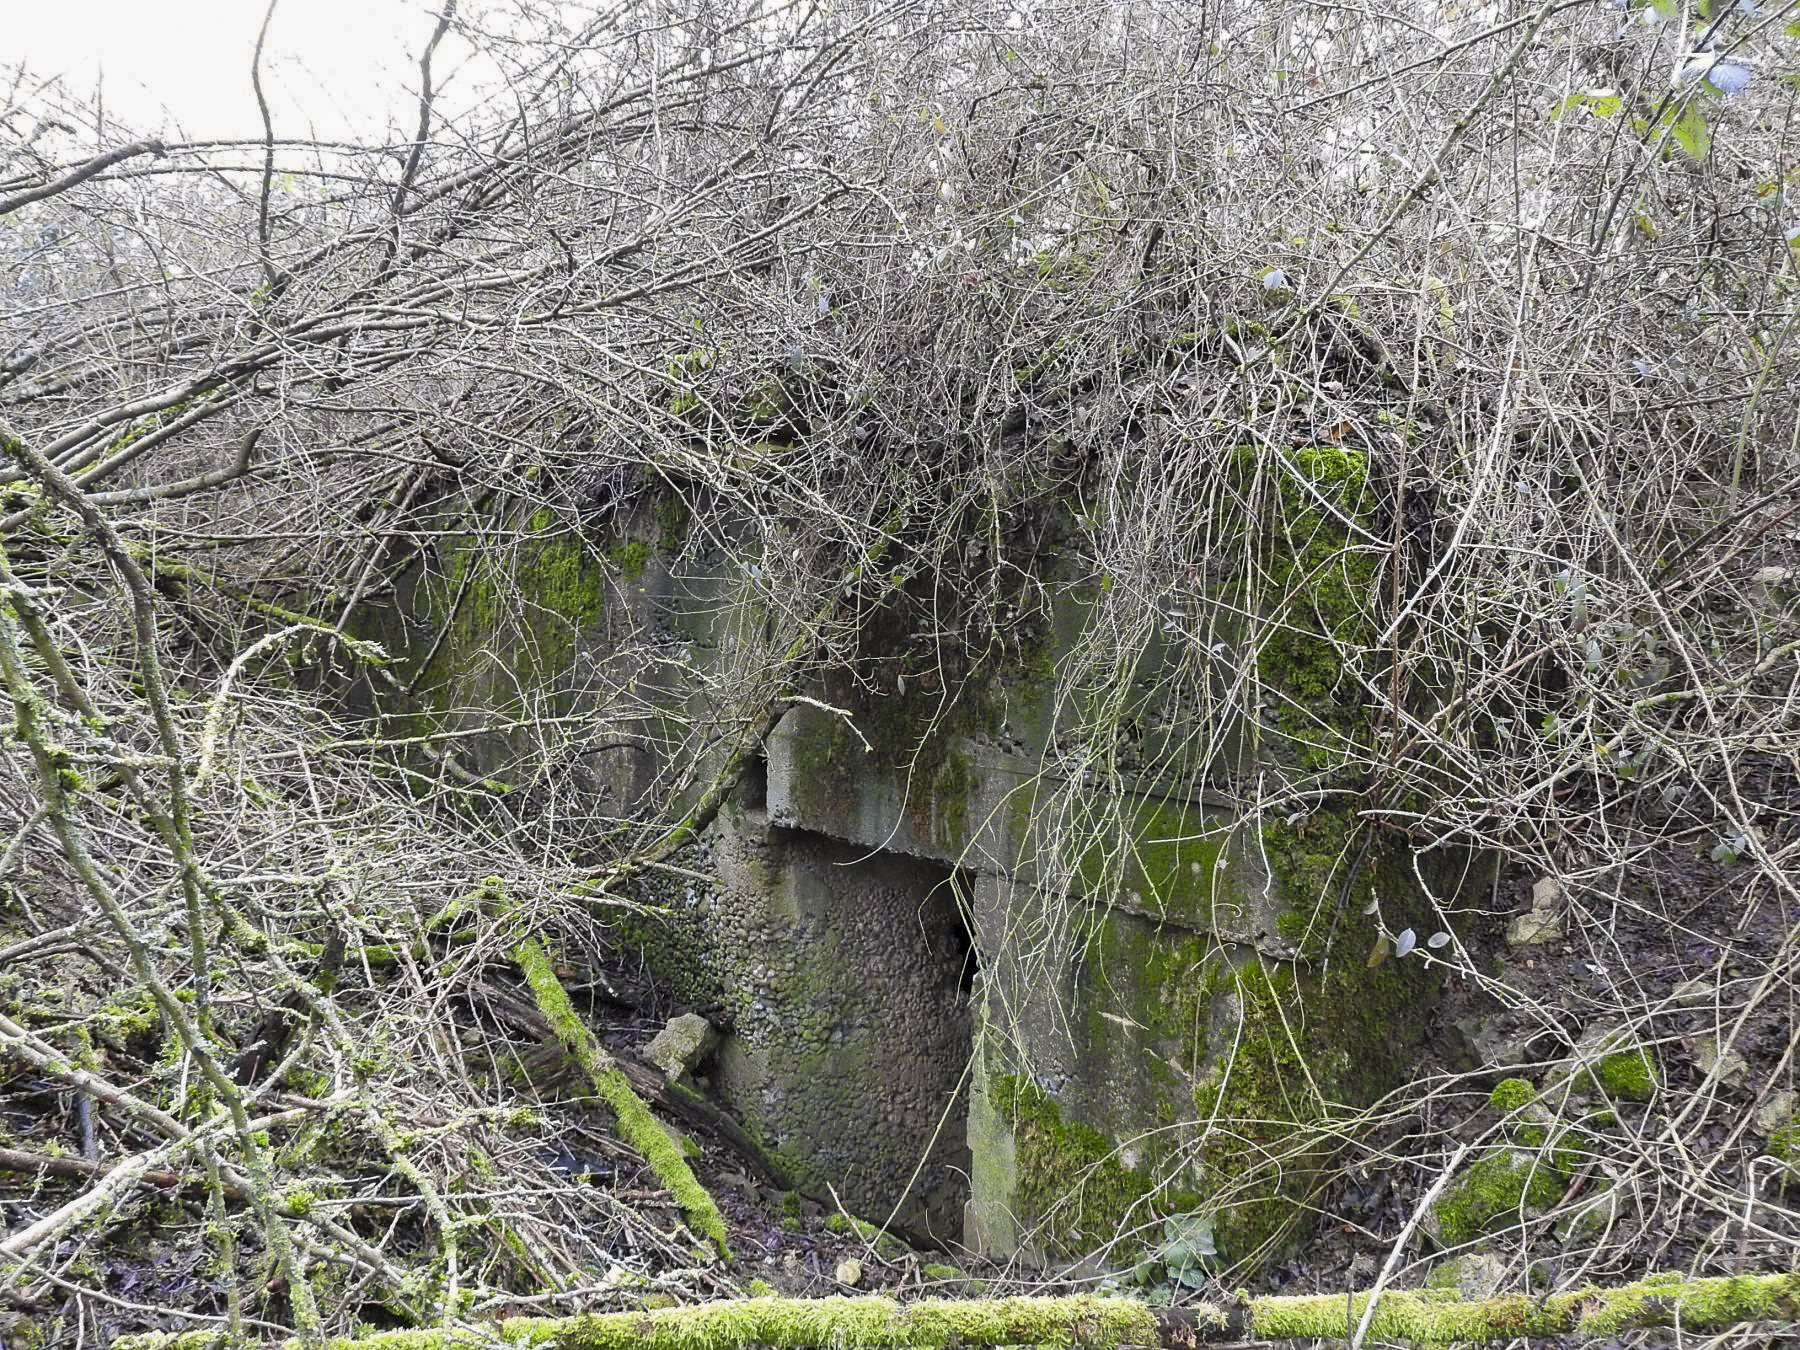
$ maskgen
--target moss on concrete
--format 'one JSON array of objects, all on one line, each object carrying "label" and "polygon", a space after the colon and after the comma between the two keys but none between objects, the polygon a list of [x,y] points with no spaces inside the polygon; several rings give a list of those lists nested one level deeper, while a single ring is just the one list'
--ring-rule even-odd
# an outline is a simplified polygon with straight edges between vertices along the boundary
[{"label": "moss on concrete", "polygon": [[1160,1214],[1154,1180],[1120,1162],[1117,1148],[1095,1129],[1065,1119],[1058,1105],[1034,1083],[1015,1075],[1002,1075],[988,1088],[997,1112],[1013,1127],[1017,1153],[1019,1219],[1057,1256],[1079,1256],[1105,1248],[1153,1214]]},{"label": "moss on concrete", "polygon": [[[1359,911],[1365,898],[1376,892],[1376,867],[1345,885],[1357,824],[1353,812],[1344,807],[1324,807],[1293,823],[1279,821],[1266,824],[1261,831],[1261,851],[1269,872],[1271,890],[1284,906],[1275,919],[1276,933],[1293,944],[1297,957],[1312,962],[1326,956],[1334,938],[1341,933],[1343,912],[1352,902]],[[1410,879],[1399,879],[1401,888],[1391,893],[1396,899],[1410,891]]]},{"label": "moss on concrete", "polygon": [[[1302,1213],[1293,1202],[1307,1193],[1330,1154],[1318,1142],[1307,1142],[1308,1131],[1326,1115],[1326,1106],[1303,1039],[1295,1033],[1306,1024],[1295,1017],[1296,977],[1290,968],[1253,959],[1240,970],[1215,971],[1211,985],[1215,995],[1228,997],[1241,1015],[1207,1076],[1194,1090],[1193,1104],[1201,1125],[1214,1131],[1199,1163],[1199,1189],[1216,1203],[1215,1236],[1221,1254],[1236,1260],[1280,1242]],[[1264,1167],[1277,1152],[1282,1157],[1278,1167]]]},{"label": "moss on concrete", "polygon": [[1134,912],[1155,914],[1192,929],[1214,924],[1218,902],[1240,907],[1244,898],[1235,892],[1223,863],[1227,836],[1198,811],[1166,800],[1146,796],[1126,799],[1118,811],[1092,823],[1093,842],[1078,862],[1077,873],[1085,891]]},{"label": "moss on concrete", "polygon": [[652,556],[651,546],[643,540],[632,538],[620,538],[607,548],[606,557],[627,580],[639,580]]},{"label": "moss on concrete", "polygon": [[459,706],[511,702],[521,691],[549,687],[569,672],[579,638],[598,624],[605,610],[607,569],[572,530],[560,529],[552,512],[540,509],[528,520],[526,532],[511,549],[498,548],[473,533],[449,547],[443,579],[426,585],[421,596],[427,620],[450,629],[436,649],[431,669],[419,673],[420,687],[432,689],[430,699],[439,715]]},{"label": "moss on concrete", "polygon": [[[658,979],[682,1002],[702,1006],[721,1002],[736,1012],[732,992],[715,969],[714,952],[695,917],[686,907],[670,907],[620,911],[611,924],[612,935],[621,947],[638,952]],[[660,895],[646,888],[645,897],[654,901],[670,899],[674,887],[662,887]]]},{"label": "moss on concrete", "polygon": [[1409,1069],[1429,1015],[1429,978],[1422,965],[1390,961],[1371,971],[1357,962],[1334,963],[1319,969],[1254,959],[1235,969],[1216,965],[1211,976],[1212,993],[1233,1000],[1241,1018],[1217,1031],[1214,1067],[1194,1091],[1194,1106],[1201,1119],[1227,1127],[1210,1140],[1201,1160],[1201,1191],[1233,1198],[1220,1212],[1217,1235],[1222,1250],[1239,1259],[1265,1247],[1280,1249],[1301,1217],[1312,1190],[1330,1176],[1337,1146],[1327,1123],[1343,1109],[1365,1107],[1400,1080]]},{"label": "moss on concrete", "polygon": [[995,734],[1003,721],[1003,694],[989,677],[958,680],[947,694],[936,677],[893,676],[893,692],[869,693],[840,678],[827,680],[825,692],[832,702],[851,711],[854,729],[840,717],[820,717],[806,735],[794,737],[791,788],[805,819],[843,822],[833,833],[856,838],[855,813],[872,783],[882,783],[900,805],[910,835],[950,856],[962,852],[981,823],[972,818],[972,802],[979,781],[966,742]]},{"label": "moss on concrete", "polygon": [[[1152,802],[1137,817],[1145,842],[1136,846],[1127,865],[1140,886],[1122,896],[1138,914],[1183,909],[1184,924],[1096,909],[1074,992],[1081,1063],[1105,1066],[1106,1091],[1121,1100],[1119,1120],[1102,1108],[1093,1123],[1131,1133],[1133,1162],[1147,1177],[1196,1188],[1216,1219],[1219,1248],[1233,1259],[1281,1249],[1315,1187],[1328,1179],[1336,1149],[1328,1121],[1341,1112],[1366,1106],[1409,1074],[1430,1013],[1434,979],[1420,960],[1388,960],[1371,969],[1362,958],[1374,926],[1360,914],[1365,895],[1379,894],[1394,921],[1425,922],[1405,860],[1378,847],[1366,851],[1355,885],[1343,884],[1355,821],[1349,810],[1323,809],[1303,824],[1274,826],[1265,844],[1276,891],[1297,906],[1276,919],[1278,932],[1293,936],[1303,959],[1293,963],[1250,954],[1215,937],[1215,905],[1245,906],[1252,897],[1233,894],[1237,869],[1216,866],[1225,855],[1194,814]],[[1197,1121],[1206,1134],[1196,1162],[1173,1174],[1175,1128],[1146,1133],[1146,1127]],[[1348,959],[1315,964],[1335,940],[1351,940]]]},{"label": "moss on concrete", "polygon": [[653,509],[658,532],[657,549],[664,554],[676,554],[684,547],[692,526],[692,510],[684,496],[672,489],[665,489],[657,498]]},{"label": "moss on concrete", "polygon": [[1345,655],[1367,646],[1372,636],[1371,599],[1376,588],[1377,553],[1357,547],[1350,525],[1372,516],[1374,503],[1363,453],[1329,446],[1295,449],[1273,467],[1248,450],[1240,456],[1240,471],[1248,476],[1259,470],[1277,475],[1256,528],[1263,543],[1258,560],[1262,581],[1256,609],[1267,626],[1258,652],[1258,672],[1270,702],[1268,730],[1274,734],[1270,748],[1304,771],[1324,772],[1343,764],[1365,732],[1360,693],[1346,678]]}]

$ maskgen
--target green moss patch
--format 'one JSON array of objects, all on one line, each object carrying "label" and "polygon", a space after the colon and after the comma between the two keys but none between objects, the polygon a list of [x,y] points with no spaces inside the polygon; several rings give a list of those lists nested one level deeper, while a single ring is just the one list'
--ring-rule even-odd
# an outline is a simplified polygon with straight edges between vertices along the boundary
[{"label": "green moss patch", "polygon": [[1258,473],[1277,475],[1262,496],[1265,513],[1254,529],[1269,543],[1260,562],[1263,579],[1257,605],[1266,629],[1258,655],[1258,672],[1272,702],[1271,719],[1277,751],[1305,770],[1325,771],[1342,764],[1366,732],[1357,689],[1347,680],[1346,656],[1367,648],[1373,633],[1369,615],[1377,578],[1377,551],[1357,547],[1351,525],[1369,517],[1375,508],[1363,454],[1335,447],[1309,447],[1282,456],[1278,467],[1246,451],[1240,461],[1246,479]]},{"label": "green moss patch", "polygon": [[[1166,1126],[1135,1145],[1144,1176],[1194,1188],[1207,1198],[1221,1253],[1233,1261],[1278,1250],[1295,1234],[1314,1192],[1331,1178],[1337,1147],[1331,1120],[1371,1103],[1411,1073],[1431,1008],[1434,978],[1422,960],[1391,959],[1371,969],[1361,957],[1323,964],[1236,957],[1201,925],[1190,927],[1096,909],[1076,988],[1082,1062],[1142,1066],[1144,1081],[1129,1088],[1134,1118]],[[1272,856],[1277,886],[1305,885],[1288,925],[1304,933],[1301,952],[1323,952],[1332,934],[1367,937],[1367,922],[1344,916],[1346,890],[1357,911],[1369,888],[1376,888],[1395,917],[1405,916],[1414,890],[1401,860],[1371,849],[1356,887],[1345,888],[1337,859],[1348,854],[1352,816],[1324,810],[1300,829],[1284,825],[1283,847]],[[1152,847],[1138,849],[1137,877],[1156,876],[1162,843],[1200,834],[1197,822],[1150,808],[1139,818]],[[1160,861],[1163,875],[1174,873],[1170,894],[1179,895],[1185,853]],[[1197,1120],[1202,1139],[1181,1133]],[[1205,879],[1222,887],[1227,871]]]},{"label": "green moss patch", "polygon": [[1522,1078],[1507,1078],[1498,1083],[1490,1095],[1490,1105],[1497,1111],[1508,1113],[1519,1110],[1537,1101],[1538,1093],[1530,1081]]},{"label": "green moss patch", "polygon": [[1800,1124],[1790,1123],[1776,1129],[1771,1133],[1765,1151],[1768,1156],[1780,1160],[1785,1166],[1777,1172],[1778,1185],[1785,1192],[1800,1188]]},{"label": "green moss patch", "polygon": [[1657,1069],[1654,1051],[1646,1046],[1605,1055],[1590,1071],[1593,1081],[1610,1096],[1632,1101],[1648,1102],[1656,1091]]},{"label": "green moss patch", "polygon": [[1235,908],[1244,898],[1233,892],[1224,866],[1226,835],[1199,812],[1172,802],[1145,797],[1128,801],[1122,812],[1085,822],[1094,841],[1078,864],[1078,874],[1087,893],[1117,895],[1127,909],[1158,914],[1192,928],[1212,925],[1219,900]]},{"label": "green moss patch", "polygon": [[1222,1128],[1208,1143],[1202,1158],[1201,1191],[1222,1198],[1217,1232],[1221,1251],[1236,1260],[1284,1244],[1314,1191],[1330,1179],[1337,1150],[1330,1122],[1344,1107],[1355,1109],[1373,1101],[1408,1071],[1430,1007],[1424,966],[1390,961],[1372,971],[1348,962],[1317,971],[1256,960],[1236,971],[1218,970],[1212,977],[1213,992],[1237,999],[1242,1020],[1218,1033],[1225,1045],[1193,1100],[1201,1121],[1217,1121]]},{"label": "green moss patch", "polygon": [[1446,1192],[1435,1205],[1435,1218],[1443,1242],[1450,1247],[1472,1241],[1507,1222],[1516,1222],[1526,1210],[1547,1208],[1557,1202],[1565,1188],[1565,1179],[1545,1160],[1535,1154],[1506,1152],[1483,1157],[1469,1169],[1463,1181]]},{"label": "green moss patch", "polygon": [[1385,855],[1372,854],[1366,875],[1345,885],[1357,822],[1348,808],[1325,807],[1296,822],[1273,822],[1262,827],[1261,853],[1268,867],[1273,891],[1287,907],[1275,919],[1276,932],[1293,944],[1300,959],[1311,961],[1327,955],[1333,938],[1344,931],[1342,920],[1348,902],[1355,901],[1357,909],[1371,894],[1382,893],[1384,900],[1394,902],[1411,891],[1410,878],[1395,876],[1376,877],[1384,870]]},{"label": "green moss patch", "polygon": [[[1194,1105],[1203,1126],[1217,1127],[1202,1156],[1199,1171],[1200,1190],[1218,1203],[1215,1232],[1219,1250],[1227,1258],[1239,1260],[1280,1241],[1302,1212],[1296,1205],[1319,1180],[1331,1155],[1311,1129],[1328,1114],[1304,1039],[1293,1034],[1305,1022],[1287,1016],[1298,1011],[1294,973],[1287,968],[1253,961],[1239,971],[1214,974],[1213,992],[1236,998],[1242,1016],[1229,1047],[1194,1094]],[[1317,1066],[1335,1085],[1339,1064]]]},{"label": "green moss patch", "polygon": [[441,713],[458,704],[508,702],[521,691],[544,688],[569,672],[580,636],[597,626],[605,609],[607,569],[572,530],[558,528],[553,512],[541,509],[530,518],[527,532],[508,549],[473,534],[448,551],[446,573],[425,585],[422,597],[424,612],[433,625],[449,629],[436,651],[431,669],[422,673],[435,689],[435,703]]},{"label": "green moss patch", "polygon": [[[1056,1256],[1077,1256],[1108,1248],[1133,1229],[1142,1229],[1151,1215],[1159,1213],[1152,1179],[1120,1163],[1115,1147],[1095,1129],[1065,1119],[1055,1102],[1032,1082],[1008,1074],[994,1081],[992,1095],[998,1113],[1013,1127],[1017,1149],[1019,1184],[1017,1204],[1023,1226],[1035,1229]],[[1122,1259],[1142,1248],[1141,1239],[1114,1251]]]}]

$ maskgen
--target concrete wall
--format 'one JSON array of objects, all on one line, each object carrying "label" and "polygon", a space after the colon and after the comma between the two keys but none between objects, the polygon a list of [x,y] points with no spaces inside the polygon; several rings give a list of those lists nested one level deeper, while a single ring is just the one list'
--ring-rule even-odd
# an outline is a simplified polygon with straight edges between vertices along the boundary
[{"label": "concrete wall", "polygon": [[[642,895],[668,912],[625,931],[687,998],[720,1007],[729,1026],[712,1078],[721,1097],[814,1194],[995,1254],[1054,1260],[1107,1246],[1122,1260],[1171,1213],[1212,1213],[1227,1253],[1244,1257],[1275,1241],[1330,1152],[1306,1133],[1335,1110],[1371,1101],[1402,1076],[1423,1033],[1437,977],[1419,960],[1366,966],[1379,926],[1434,931],[1440,920],[1416,880],[1423,873],[1446,900],[1460,887],[1462,860],[1432,854],[1419,871],[1405,850],[1362,832],[1333,768],[1333,739],[1361,736],[1358,714],[1335,704],[1324,640],[1288,638],[1264,647],[1261,706],[1245,706],[1233,658],[1193,676],[1194,650],[1229,652],[1245,620],[1242,596],[1187,597],[1183,619],[1219,642],[1164,641],[1144,653],[1118,701],[1133,731],[1104,783],[1072,785],[1058,774],[1089,713],[1048,675],[1079,649],[1104,605],[1100,588],[1057,586],[1041,651],[1017,669],[989,669],[944,730],[942,694],[820,691],[843,711],[799,701],[780,718],[756,766],[683,863],[694,877],[652,879]],[[728,674],[768,627],[731,557],[638,548],[612,566],[564,541],[525,548],[509,594],[480,593],[473,610],[442,580],[403,592],[400,646],[415,653],[451,630],[423,696],[440,725],[481,712],[526,670],[568,712],[623,682],[673,726],[727,725],[735,714]],[[653,736],[595,751],[573,741],[568,786],[627,818],[670,750]],[[1310,806],[1266,819],[1253,808],[1287,785],[1306,787]],[[1168,751],[1201,733],[1211,751],[1201,768]],[[504,762],[507,740],[468,750],[482,772]],[[508,657],[508,641],[531,647],[528,662]]]}]

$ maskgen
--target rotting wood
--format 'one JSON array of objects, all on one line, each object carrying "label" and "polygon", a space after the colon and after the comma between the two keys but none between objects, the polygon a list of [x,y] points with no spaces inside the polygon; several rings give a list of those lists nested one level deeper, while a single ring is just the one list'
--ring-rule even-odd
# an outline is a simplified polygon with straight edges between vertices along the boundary
[{"label": "rotting wood", "polygon": [[[66,1179],[83,1180],[108,1173],[115,1164],[75,1157],[43,1154],[0,1147],[0,1170],[17,1173],[47,1175]],[[204,1178],[162,1169],[146,1168],[138,1178],[144,1185],[164,1190],[181,1189],[203,1190],[207,1184]],[[245,1198],[242,1189],[227,1183],[221,1183],[221,1188],[230,1199],[239,1200]]]},{"label": "rotting wood", "polygon": [[[1272,1296],[1172,1308],[1095,1295],[979,1300],[926,1300],[903,1304],[887,1297],[760,1298],[667,1309],[548,1318],[522,1317],[478,1328],[391,1331],[325,1342],[328,1350],[446,1350],[454,1345],[501,1344],[562,1350],[738,1350],[758,1344],[782,1350],[848,1350],[854,1346],[901,1350],[1020,1345],[1060,1345],[1102,1350],[1131,1346],[1176,1350],[1250,1340],[1349,1339],[1362,1317],[1369,1293],[1348,1295]],[[1592,1286],[1543,1296],[1505,1295],[1470,1302],[1449,1291],[1389,1291],[1382,1294],[1367,1331],[1372,1338],[1432,1343],[1554,1336],[1600,1339],[1629,1329],[1678,1325],[1693,1332],[1715,1331],[1747,1323],[1800,1320],[1800,1273],[1703,1277],[1663,1274],[1613,1288]],[[215,1331],[130,1335],[115,1342],[115,1350],[197,1350],[218,1345]]]}]

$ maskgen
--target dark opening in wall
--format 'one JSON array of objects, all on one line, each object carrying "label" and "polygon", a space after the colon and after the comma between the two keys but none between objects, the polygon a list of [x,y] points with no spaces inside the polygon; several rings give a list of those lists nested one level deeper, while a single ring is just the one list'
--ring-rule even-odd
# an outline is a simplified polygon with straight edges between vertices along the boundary
[{"label": "dark opening in wall", "polygon": [[973,876],[959,869],[950,871],[942,888],[954,910],[956,923],[939,929],[950,934],[944,960],[958,970],[958,986],[965,1008],[972,996],[979,967],[979,959],[972,932]]},{"label": "dark opening in wall", "polygon": [[[717,1083],[728,1106],[774,1147],[801,1190],[829,1204],[834,1195],[856,1216],[941,1245],[960,1239],[968,1187],[966,1071],[973,1045],[969,998],[976,968],[965,903],[973,879],[931,860],[859,846],[811,831],[766,828],[745,844],[757,889],[718,911],[713,945],[740,982],[730,994],[739,1008],[735,1028],[721,1052]],[[746,774],[739,800],[750,797],[752,774]]]},{"label": "dark opening in wall", "polygon": [[901,1207],[913,1239],[928,1238],[943,1244],[962,1241],[963,1211],[968,1197],[968,1102],[964,1073],[972,1047],[971,999],[978,971],[978,958],[970,924],[973,876],[960,870],[909,860],[920,872],[936,877],[919,905],[919,923],[931,969],[921,973],[936,995],[935,1028],[920,1028],[922,1042],[935,1045],[934,1063],[938,1077],[931,1120],[919,1122],[931,1142],[916,1181]]},{"label": "dark opening in wall", "polygon": [[742,806],[748,810],[764,811],[767,807],[768,789],[768,770],[766,758],[761,755],[746,757],[737,791]]}]

